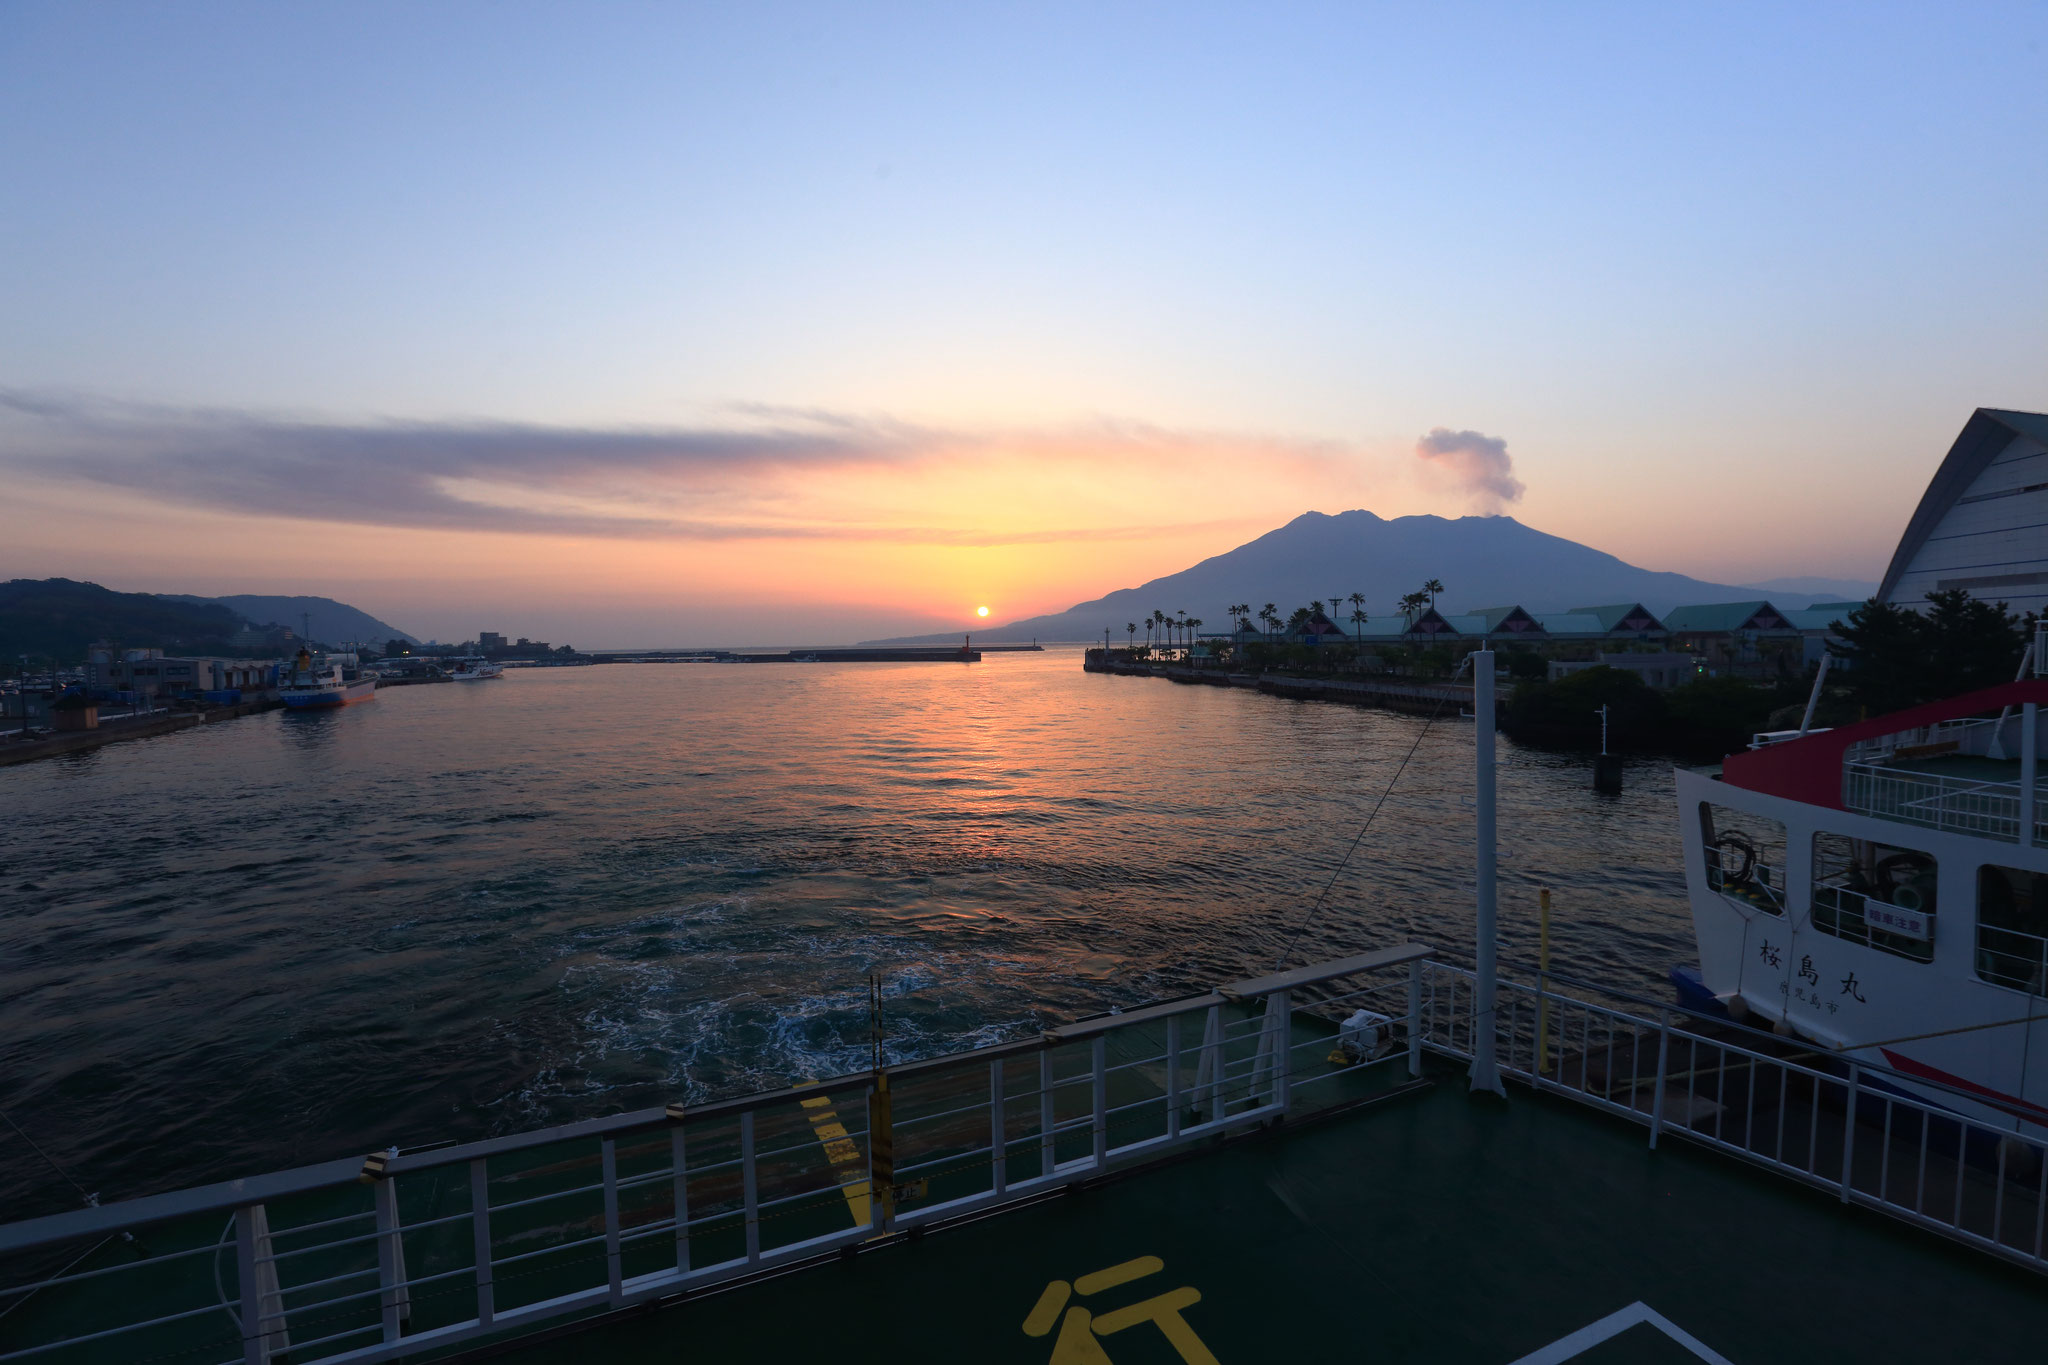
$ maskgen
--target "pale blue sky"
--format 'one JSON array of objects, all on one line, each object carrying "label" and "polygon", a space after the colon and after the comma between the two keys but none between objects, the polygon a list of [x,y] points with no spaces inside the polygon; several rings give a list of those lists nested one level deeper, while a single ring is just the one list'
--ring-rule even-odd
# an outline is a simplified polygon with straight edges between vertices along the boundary
[{"label": "pale blue sky", "polygon": [[[2048,406],[2048,5],[1186,6],[67,5],[9,2],[0,24],[0,389],[270,414],[698,428],[759,422],[754,404],[970,429],[1041,432],[1104,419],[1352,448],[1365,473],[1307,505],[1407,511],[1371,464],[1439,425],[1505,438],[1530,489],[1516,516],[1651,565],[1711,576],[1875,572],[1936,460],[1974,406]],[[1229,509],[1229,478],[1208,476],[1189,497]],[[1179,543],[1159,547],[1159,573],[1185,564]]]}]

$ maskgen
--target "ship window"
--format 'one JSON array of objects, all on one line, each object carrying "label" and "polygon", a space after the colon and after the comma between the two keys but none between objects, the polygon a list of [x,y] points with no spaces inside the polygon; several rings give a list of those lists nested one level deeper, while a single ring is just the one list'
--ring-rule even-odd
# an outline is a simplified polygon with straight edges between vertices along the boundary
[{"label": "ship window", "polygon": [[1703,833],[1705,879],[1708,887],[1773,915],[1784,915],[1785,898],[1786,836],[1783,824],[1774,819],[1703,801],[1699,807]]},{"label": "ship window", "polygon": [[2048,874],[1987,864],[1979,869],[1976,972],[1984,981],[2034,994],[2048,993]]},{"label": "ship window", "polygon": [[1828,833],[1815,834],[1811,922],[1817,930],[1913,961],[1932,961],[1936,915],[1937,861],[1923,851]]}]

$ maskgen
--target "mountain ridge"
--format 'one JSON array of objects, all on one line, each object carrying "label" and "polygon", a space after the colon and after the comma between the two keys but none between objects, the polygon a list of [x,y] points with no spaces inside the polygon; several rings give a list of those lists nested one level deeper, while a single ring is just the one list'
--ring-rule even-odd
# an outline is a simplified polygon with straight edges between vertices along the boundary
[{"label": "mountain ridge", "polygon": [[[1445,580],[1439,606],[1448,614],[1518,604],[1536,612],[1561,612],[1576,607],[1638,601],[1660,615],[1679,605],[1764,599],[1788,610],[1840,597],[1836,592],[1771,591],[1642,568],[1589,546],[1528,527],[1510,516],[1448,518],[1427,514],[1386,519],[1359,508],[1334,514],[1309,511],[1243,544],[1132,588],[1117,589],[1067,610],[970,630],[975,638],[992,644],[1028,640],[1100,640],[1106,628],[1116,637],[1157,610],[1199,616],[1208,631],[1228,629],[1227,605],[1247,601],[1255,611],[1271,600],[1283,615],[1314,600],[1363,592],[1369,617],[1380,619],[1395,612],[1398,599],[1431,577]],[[956,640],[960,631],[869,641],[865,644],[913,644]]]},{"label": "mountain ridge", "polygon": [[218,597],[204,597],[182,594],[155,594],[162,599],[197,605],[220,605],[257,625],[278,624],[300,632],[303,616],[310,616],[311,638],[327,644],[381,642],[394,638],[416,645],[420,640],[357,608],[327,597],[310,595],[282,596],[243,594]]}]

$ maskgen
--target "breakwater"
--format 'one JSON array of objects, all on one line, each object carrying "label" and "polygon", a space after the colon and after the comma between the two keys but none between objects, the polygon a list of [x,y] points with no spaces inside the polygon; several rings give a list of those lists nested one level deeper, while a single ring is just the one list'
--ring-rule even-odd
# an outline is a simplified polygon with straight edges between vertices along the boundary
[{"label": "breakwater", "polygon": [[1389,679],[1324,679],[1274,674],[1254,674],[1107,657],[1098,649],[1085,653],[1082,667],[1089,672],[1159,678],[1180,684],[1247,688],[1282,697],[1370,706],[1411,714],[1470,714],[1473,690],[1469,684],[1401,681]]},{"label": "breakwater", "polygon": [[980,662],[982,650],[956,647],[932,648],[827,648],[768,653],[736,653],[725,657],[744,663],[799,662],[804,663],[848,662]]},{"label": "breakwater", "polygon": [[132,716],[115,715],[104,719],[93,729],[61,732],[25,740],[13,738],[0,742],[0,766],[98,748],[108,744],[163,735],[204,724],[277,708],[282,704],[270,698],[208,708],[198,711],[158,712]]}]

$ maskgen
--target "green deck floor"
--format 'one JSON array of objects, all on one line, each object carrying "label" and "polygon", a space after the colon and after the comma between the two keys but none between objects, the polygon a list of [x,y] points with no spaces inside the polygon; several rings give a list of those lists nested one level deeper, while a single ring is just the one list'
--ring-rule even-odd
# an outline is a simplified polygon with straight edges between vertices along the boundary
[{"label": "green deck floor", "polygon": [[[1461,1076],[1438,1071],[1434,1088],[1325,1121],[1299,1125],[927,1236],[521,1347],[495,1358],[525,1363],[837,1359],[863,1361],[1114,1362],[1317,1360],[1511,1362],[1640,1301],[1736,1365],[1786,1361],[2038,1361],[2048,1334],[2048,1281],[1675,1139],[1651,1153],[1642,1129],[1516,1088],[1507,1103],[1466,1097]],[[1687,1361],[1699,1358],[1644,1324],[1572,1359],[1588,1362]],[[1079,1307],[1118,1330],[1024,1330],[1053,1280],[1083,1288],[1037,1326]],[[1179,1347],[1150,1319],[1122,1327],[1116,1311],[1163,1295],[1185,1306]],[[1149,1257],[1163,1266],[1126,1283],[1097,1287],[1092,1274]]]}]

